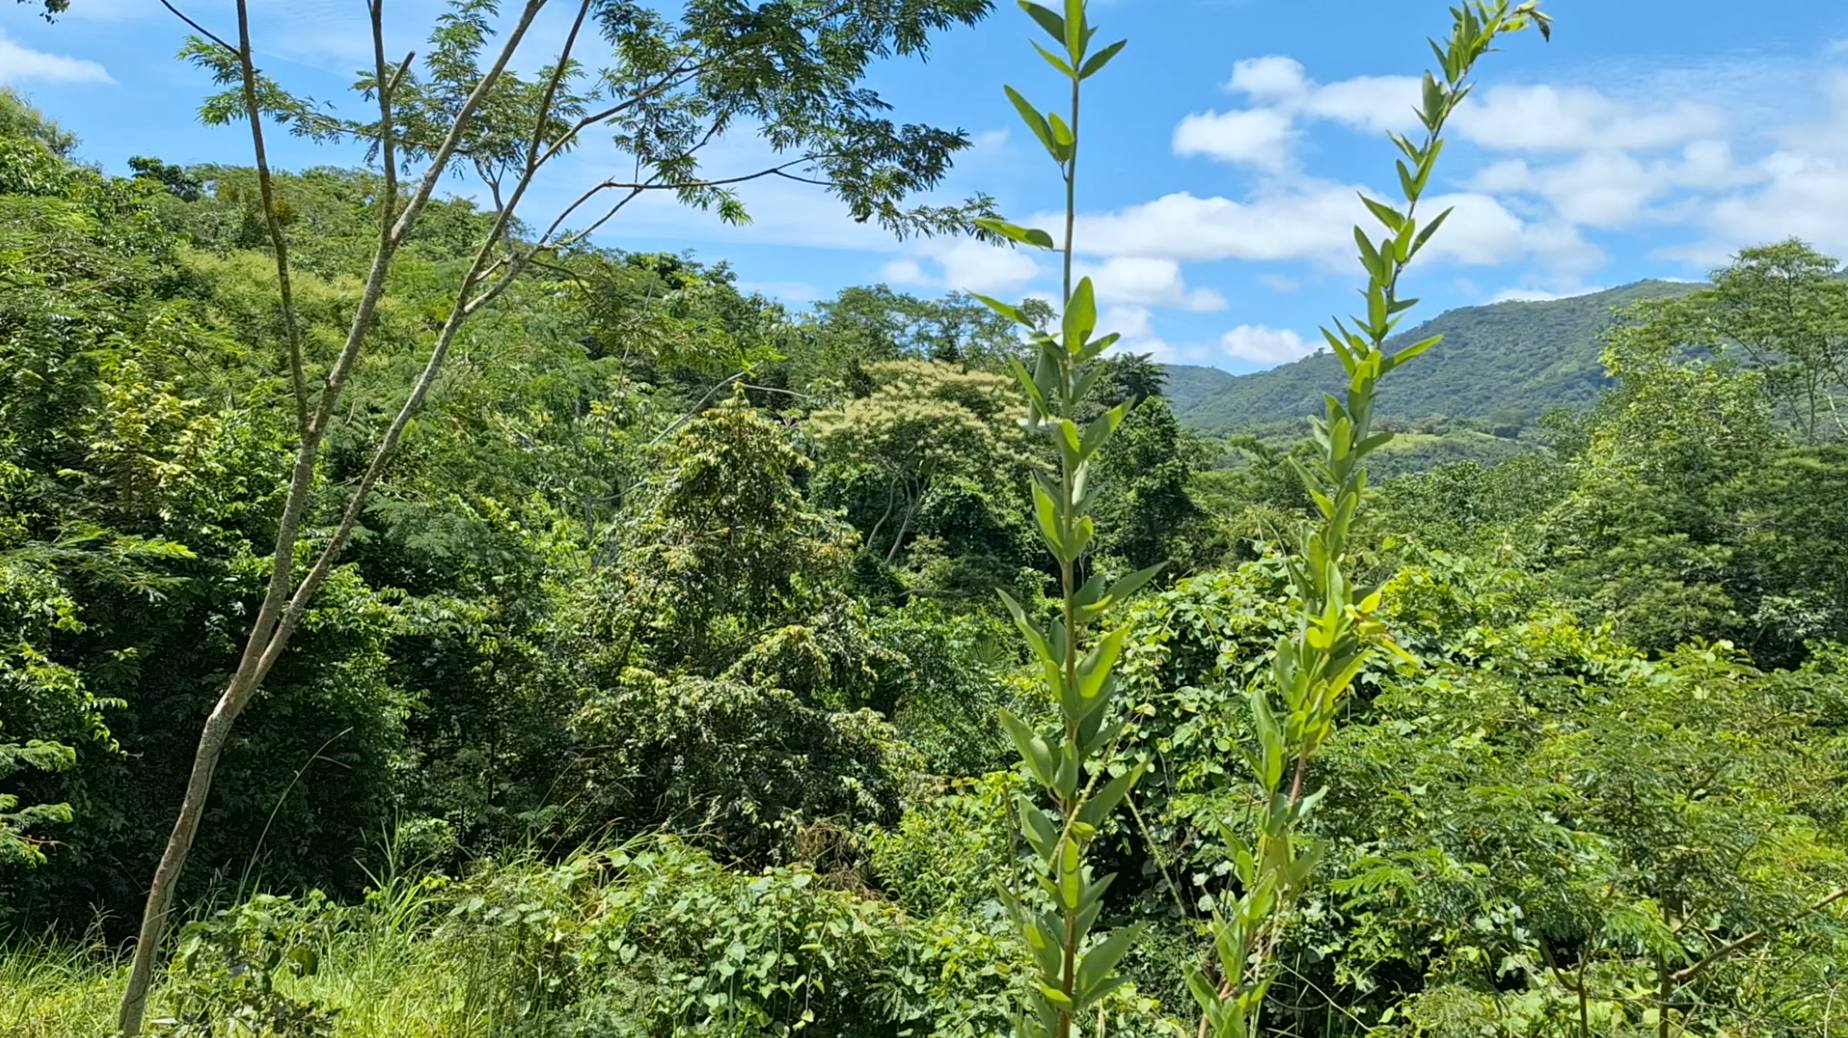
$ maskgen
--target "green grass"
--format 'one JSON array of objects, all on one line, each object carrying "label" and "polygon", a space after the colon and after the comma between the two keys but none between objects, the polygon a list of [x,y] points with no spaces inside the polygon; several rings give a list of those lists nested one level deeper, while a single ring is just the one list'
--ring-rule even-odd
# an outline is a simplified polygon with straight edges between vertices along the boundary
[{"label": "green grass", "polygon": [[[993,932],[990,919],[947,911],[922,918],[856,887],[833,885],[804,865],[733,869],[672,836],[653,836],[551,863],[529,858],[477,867],[465,879],[387,877],[358,905],[257,895],[174,936],[148,1014],[150,1037],[231,1038],[225,1022],[235,1016],[279,1013],[322,1022],[309,1029],[257,1032],[293,1038],[487,1038],[572,1035],[623,1038],[688,1033],[771,1035],[802,1025],[818,1036],[927,1033],[949,1038],[987,1038],[1005,1030],[1027,973],[1023,947]],[[110,1032],[126,964],[95,941],[71,943],[24,942],[0,948],[0,1036],[7,1038],[100,1038]],[[1120,1038],[1175,1033],[1154,1003],[1124,989],[1110,999]],[[163,1032],[160,1021],[176,1017],[195,1026]]]},{"label": "green grass", "polygon": [[[482,969],[479,957],[456,957],[454,949],[430,937],[439,902],[429,888],[401,882],[375,893],[365,905],[333,909],[341,919],[311,946],[320,964],[310,976],[278,976],[277,987],[287,995],[334,1011],[335,1034],[347,1038],[469,1038],[518,1033],[517,1021],[498,1021],[493,1007],[508,1001],[493,989],[502,978]],[[0,1034],[12,1038],[98,1038],[114,1028],[116,1006],[127,977],[127,961],[96,942],[66,943],[33,941],[0,952]],[[173,1013],[174,988],[169,975],[154,991],[147,1017],[153,1030]]]}]

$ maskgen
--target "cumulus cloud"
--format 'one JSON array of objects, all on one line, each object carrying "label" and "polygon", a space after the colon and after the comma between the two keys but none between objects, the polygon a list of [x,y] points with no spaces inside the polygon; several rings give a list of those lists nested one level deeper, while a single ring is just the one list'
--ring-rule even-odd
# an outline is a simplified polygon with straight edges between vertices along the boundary
[{"label": "cumulus cloud", "polygon": [[1195,363],[1202,359],[1197,351],[1171,344],[1158,333],[1154,326],[1153,315],[1149,307],[1136,305],[1108,305],[1099,313],[1099,332],[1119,334],[1121,338],[1112,348],[1113,353],[1132,353],[1149,355],[1157,363]]},{"label": "cumulus cloud", "polygon": [[1848,254],[1848,162],[1831,156],[1779,150],[1756,164],[1765,179],[1755,188],[1732,192],[1702,203],[1690,220],[1702,235],[1696,242],[1663,250],[1665,256],[1708,265],[1725,261],[1739,247],[1794,236],[1801,237],[1825,251],[1838,255]]},{"label": "cumulus cloud", "polygon": [[14,84],[30,81],[71,84],[111,84],[115,82],[105,68],[97,62],[39,51],[14,42],[0,32],[0,83]]},{"label": "cumulus cloud", "polygon": [[1172,259],[1134,256],[1111,257],[1101,265],[1079,264],[1079,273],[1093,278],[1099,300],[1107,304],[1118,303],[1145,306],[1166,306],[1204,312],[1224,309],[1227,303],[1221,294],[1211,289],[1188,287],[1179,262]]},{"label": "cumulus cloud", "polygon": [[823,294],[815,285],[802,281],[738,281],[736,287],[743,292],[753,292],[792,303],[806,303],[819,299]]},{"label": "cumulus cloud", "polygon": [[1258,101],[1276,101],[1298,96],[1310,88],[1305,67],[1298,60],[1282,55],[1268,55],[1235,61],[1233,73],[1226,86],[1228,90],[1244,93]]},{"label": "cumulus cloud", "polygon": [[1579,151],[1591,146],[1608,150],[1645,150],[1669,147],[1723,133],[1728,126],[1724,113],[1716,107],[1686,99],[1666,102],[1659,98],[1631,102],[1614,98],[1590,86],[1536,84],[1532,85],[1497,85],[1471,95],[1457,110],[1453,122],[1460,137],[1492,149],[1541,152]]},{"label": "cumulus cloud", "polygon": [[[1116,211],[1080,215],[1078,240],[1081,249],[1106,256],[1129,256],[1183,260],[1309,261],[1327,268],[1343,268],[1351,259],[1353,225],[1366,219],[1357,186],[1299,179],[1288,186],[1263,189],[1249,201],[1179,192]],[[1469,265],[1493,265],[1531,258],[1561,268],[1578,269],[1597,263],[1601,255],[1571,227],[1527,223],[1489,195],[1467,191],[1429,199],[1432,213],[1453,205],[1456,209],[1426,255]]]},{"label": "cumulus cloud", "polygon": [[1235,327],[1222,334],[1219,344],[1225,355],[1231,358],[1266,367],[1274,366],[1305,357],[1316,351],[1317,347],[1293,330],[1272,328],[1268,326],[1244,324]]},{"label": "cumulus cloud", "polygon": [[1569,159],[1535,165],[1523,159],[1497,161],[1479,170],[1469,181],[1474,190],[1496,195],[1530,195],[1545,201],[1560,218],[1573,225],[1601,229],[1629,228],[1645,222],[1674,222],[1682,217],[1674,197],[1687,190],[1706,193],[1764,180],[1763,170],[1736,162],[1729,141],[1712,139],[1688,142],[1674,155],[1642,159],[1628,152],[1594,146]]},{"label": "cumulus cloud", "polygon": [[919,262],[909,259],[900,259],[887,262],[881,269],[881,276],[886,282],[903,285],[928,285],[932,279]]},{"label": "cumulus cloud", "polygon": [[1245,96],[1254,107],[1190,114],[1176,128],[1172,144],[1176,155],[1203,156],[1276,172],[1290,167],[1301,132],[1297,124],[1300,119],[1331,120],[1360,130],[1406,130],[1415,122],[1412,112],[1420,88],[1416,78],[1397,76],[1363,76],[1327,84],[1314,82],[1300,62],[1280,54],[1237,61],[1225,89]]},{"label": "cumulus cloud", "polygon": [[977,291],[987,294],[1009,294],[1024,288],[1041,275],[1040,265],[1028,250],[1007,248],[969,239],[929,239],[915,244],[916,256],[896,259],[886,263],[881,272],[883,279],[891,283],[960,291]]},{"label": "cumulus cloud", "polygon": [[1280,170],[1288,164],[1297,132],[1288,113],[1274,109],[1255,109],[1242,111],[1207,112],[1188,115],[1177,125],[1173,135],[1173,151],[1180,156],[1203,156],[1229,162],[1248,164],[1271,170]]}]

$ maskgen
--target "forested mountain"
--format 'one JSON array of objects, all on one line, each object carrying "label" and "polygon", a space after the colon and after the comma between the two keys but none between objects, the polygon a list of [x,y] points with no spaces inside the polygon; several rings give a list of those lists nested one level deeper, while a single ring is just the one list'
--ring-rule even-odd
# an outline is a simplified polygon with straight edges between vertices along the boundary
[{"label": "forested mountain", "polygon": [[[1454,309],[1397,336],[1398,346],[1443,334],[1443,346],[1381,393],[1382,414],[1403,420],[1437,416],[1478,419],[1511,427],[1523,426],[1552,408],[1584,408],[1610,384],[1599,361],[1602,335],[1616,310],[1641,300],[1672,297],[1693,290],[1692,284],[1644,281],[1583,296],[1547,301],[1515,301]],[[1185,425],[1204,430],[1236,430],[1299,418],[1318,409],[1323,393],[1337,389],[1344,380],[1337,359],[1325,349],[1312,356],[1266,371],[1237,376],[1205,374],[1213,369],[1171,368],[1178,390],[1173,396],[1177,415]]]},{"label": "forested mountain", "polygon": [[1196,365],[1169,364],[1161,366],[1167,378],[1165,393],[1178,416],[1185,415],[1195,408],[1235,384],[1239,377],[1215,367]]}]

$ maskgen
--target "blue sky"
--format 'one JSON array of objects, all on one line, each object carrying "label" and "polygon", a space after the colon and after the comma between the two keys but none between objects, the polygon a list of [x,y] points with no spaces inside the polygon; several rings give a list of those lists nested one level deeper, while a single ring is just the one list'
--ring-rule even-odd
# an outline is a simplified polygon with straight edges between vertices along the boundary
[{"label": "blue sky", "polygon": [[[1791,0],[1550,0],[1558,24],[1552,44],[1519,37],[1485,64],[1479,90],[1459,115],[1437,186],[1457,210],[1412,279],[1424,313],[1503,298],[1564,296],[1648,277],[1698,278],[1739,247],[1794,234],[1848,257],[1848,5]],[[1349,227],[1362,213],[1355,191],[1392,182],[1387,128],[1406,128],[1426,35],[1444,27],[1444,0],[1093,0],[1102,40],[1127,35],[1131,46],[1088,88],[1077,251],[1129,348],[1237,372],[1270,366],[1312,350],[1329,314],[1350,309],[1356,278]],[[185,30],[153,0],[73,0],[71,14],[48,26],[26,5],[0,6],[0,76],[81,137],[80,157],[119,172],[131,155],[152,154],[173,162],[248,161],[241,129],[201,127],[192,113],[209,84],[173,58]],[[800,307],[849,284],[883,281],[920,295],[965,288],[1014,298],[1055,288],[1053,259],[953,240],[897,242],[845,218],[829,197],[793,183],[763,183],[744,193],[755,222],[739,229],[666,203],[632,206],[598,238],[611,247],[682,250],[733,264],[742,283]],[[1018,125],[999,87],[1009,81],[1050,106],[1057,84],[1028,46],[1030,22],[1010,5],[976,28],[940,36],[926,62],[884,63],[873,79],[903,119],[963,127],[976,139],[941,196],[988,190],[1016,221],[1031,222],[1060,203],[1050,162]],[[338,98],[370,53],[362,0],[253,0],[258,63],[300,93]],[[549,171],[530,216],[571,196],[618,157],[589,147]],[[395,51],[416,47],[436,2],[400,0],[386,8]],[[358,162],[358,154],[285,139],[273,142],[274,161],[289,166]],[[742,135],[715,148],[705,168],[716,175],[749,167],[763,150]],[[189,0],[187,13],[228,33],[232,23],[227,0]],[[535,34],[531,66],[563,30],[556,16]]]}]

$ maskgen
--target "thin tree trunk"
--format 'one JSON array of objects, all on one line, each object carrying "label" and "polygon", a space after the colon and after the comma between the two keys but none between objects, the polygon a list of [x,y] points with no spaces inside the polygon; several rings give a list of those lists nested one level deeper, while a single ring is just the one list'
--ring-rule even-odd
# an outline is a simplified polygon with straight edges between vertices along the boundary
[{"label": "thin tree trunk", "polygon": [[[181,806],[149,888],[127,982],[119,1010],[118,1033],[125,1038],[139,1035],[156,962],[178,883],[199,828],[221,754],[236,721],[286,647],[309,599],[325,576],[363,502],[369,482],[355,495],[340,529],[300,585],[291,590],[295,544],[311,493],[321,445],[343,387],[356,365],[398,246],[415,224],[481,102],[506,67],[545,0],[529,0],[495,61],[464,103],[412,199],[395,220],[382,214],[380,242],[343,348],[327,376],[316,413],[304,426],[279,524],[269,583],[237,668],[220,695],[203,728]],[[241,46],[233,48],[241,67],[254,146],[262,152],[260,115],[255,96],[256,73],[250,54],[247,0],[237,2]],[[388,90],[381,82],[382,135],[390,137]],[[435,371],[427,368],[411,398],[420,402]],[[438,363],[454,333],[449,328],[433,358]],[[383,458],[377,456],[367,475],[374,478]],[[403,413],[392,432],[402,432]],[[287,263],[279,240],[279,263]],[[274,205],[266,192],[264,205]],[[292,326],[293,312],[284,317]]]}]

